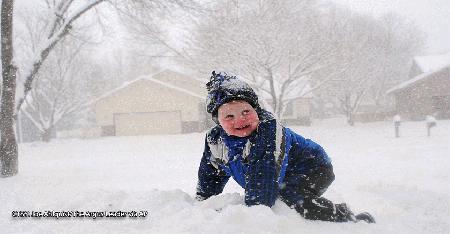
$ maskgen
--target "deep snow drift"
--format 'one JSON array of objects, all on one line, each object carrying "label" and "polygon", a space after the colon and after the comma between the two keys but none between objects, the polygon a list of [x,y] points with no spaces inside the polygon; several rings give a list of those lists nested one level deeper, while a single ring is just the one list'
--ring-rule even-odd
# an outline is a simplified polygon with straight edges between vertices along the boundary
[{"label": "deep snow drift", "polygon": [[[394,138],[394,128],[391,122],[360,124],[353,128],[345,125],[342,120],[314,122],[313,127],[292,127],[295,131],[320,143],[333,160],[336,179],[324,196],[336,202],[347,202],[354,211],[370,211],[378,221],[373,226],[365,223],[333,223],[305,220],[281,202],[270,208],[262,206],[244,207],[243,190],[231,179],[223,194],[200,203],[193,198],[197,179],[196,175],[204,140],[204,133],[165,136],[113,137],[85,140],[74,139],[66,140],[56,140],[50,143],[30,143],[20,145],[20,172],[16,177],[0,179],[0,233],[61,233],[66,232],[87,233],[102,232],[138,233],[142,232],[157,233],[370,233],[450,233],[450,125],[450,121],[438,121],[438,126],[433,129],[431,138],[426,136],[425,122],[403,122],[401,128],[401,138]],[[26,218],[11,218],[14,210],[25,211],[149,211],[146,218]]]}]

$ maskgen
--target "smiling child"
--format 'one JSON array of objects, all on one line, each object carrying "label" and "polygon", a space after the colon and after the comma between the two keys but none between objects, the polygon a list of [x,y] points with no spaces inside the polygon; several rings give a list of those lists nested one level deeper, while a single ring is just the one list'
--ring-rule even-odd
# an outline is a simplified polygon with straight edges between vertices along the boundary
[{"label": "smiling child", "polygon": [[374,218],[367,212],[354,215],[345,203],[336,204],[321,196],[335,179],[331,160],[321,146],[311,140],[307,139],[278,123],[271,113],[265,110],[259,105],[257,95],[249,85],[235,76],[230,76],[225,73],[213,73],[207,85],[208,94],[207,101],[207,112],[211,114],[213,120],[217,125],[206,133],[205,146],[198,173],[197,200],[203,200],[220,193],[231,176],[245,191],[245,204],[249,206],[256,205],[265,205],[271,207],[275,202],[279,198],[305,218],[307,219],[337,222],[358,221],[363,220],[369,223],[375,223]]}]

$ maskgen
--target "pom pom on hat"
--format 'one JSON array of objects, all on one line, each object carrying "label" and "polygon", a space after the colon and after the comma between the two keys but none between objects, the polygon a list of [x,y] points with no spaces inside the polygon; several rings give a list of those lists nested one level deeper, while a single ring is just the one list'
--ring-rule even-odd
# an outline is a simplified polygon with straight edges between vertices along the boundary
[{"label": "pom pom on hat", "polygon": [[221,105],[222,105],[233,100],[242,100],[247,101],[250,105],[256,109],[259,108],[258,99],[257,95],[251,87],[245,82],[239,79],[235,76],[231,76],[224,73],[217,73],[213,71],[209,82],[206,84],[207,88],[208,94],[206,102],[207,112],[213,115],[213,120],[217,123],[216,119],[217,117],[217,111]]}]

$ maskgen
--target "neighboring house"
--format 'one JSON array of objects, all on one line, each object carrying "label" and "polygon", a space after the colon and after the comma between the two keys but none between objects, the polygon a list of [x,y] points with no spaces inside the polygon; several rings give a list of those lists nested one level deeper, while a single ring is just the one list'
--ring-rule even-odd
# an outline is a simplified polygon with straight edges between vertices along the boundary
[{"label": "neighboring house", "polygon": [[[311,118],[312,94],[310,84],[306,81],[301,81],[295,84],[294,88],[289,91],[285,94],[284,100],[286,104],[285,110],[282,117],[281,122],[286,125],[304,125],[308,126],[311,125]],[[266,103],[271,106],[272,100],[272,96],[266,91],[271,89],[269,87],[260,88],[259,98],[265,100],[260,104]],[[280,89],[281,84],[275,80],[274,85]],[[267,81],[264,85],[268,85]]]},{"label": "neighboring house", "polygon": [[[147,135],[158,134],[173,134],[203,131],[214,125],[210,116],[206,111],[206,82],[199,81],[180,73],[167,70],[152,75],[139,77],[103,95],[93,102],[97,124],[101,129],[101,136],[108,136]],[[305,97],[297,98],[291,97],[286,109],[283,122],[289,124],[298,124],[310,125],[310,104],[311,94]]]},{"label": "neighboring house", "polygon": [[282,122],[287,125],[304,125],[308,126],[311,125],[311,105],[312,97],[311,95],[307,95],[303,97],[289,99],[287,103],[285,111],[282,118]]},{"label": "neighboring house", "polygon": [[205,99],[206,95],[205,84],[182,74],[172,71],[166,70],[151,76],[142,76],[118,88],[107,93],[95,101],[94,106],[97,124],[101,127],[103,136],[147,135],[153,134],[172,134],[202,131],[206,128],[207,122],[205,107]]},{"label": "neighboring house", "polygon": [[387,93],[393,95],[396,101],[396,110],[403,118],[415,120],[421,120],[425,119],[426,115],[432,115],[438,118],[450,118],[450,54],[445,55],[420,57],[415,58],[410,74],[410,79],[390,89]]}]

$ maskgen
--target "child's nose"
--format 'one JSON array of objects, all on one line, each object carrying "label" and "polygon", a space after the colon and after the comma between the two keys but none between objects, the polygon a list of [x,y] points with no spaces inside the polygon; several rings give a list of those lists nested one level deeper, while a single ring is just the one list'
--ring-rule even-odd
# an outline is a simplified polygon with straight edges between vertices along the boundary
[{"label": "child's nose", "polygon": [[244,115],[241,115],[238,119],[237,117],[236,123],[241,124],[245,122],[246,118]]}]

